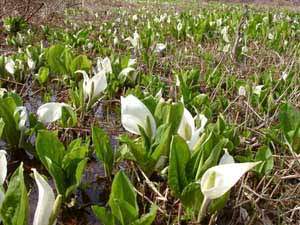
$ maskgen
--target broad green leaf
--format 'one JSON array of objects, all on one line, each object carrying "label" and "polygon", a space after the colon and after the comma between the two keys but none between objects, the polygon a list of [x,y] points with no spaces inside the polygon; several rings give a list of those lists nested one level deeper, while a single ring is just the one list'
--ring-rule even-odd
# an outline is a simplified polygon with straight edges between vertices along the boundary
[{"label": "broad green leaf", "polygon": [[53,72],[60,74],[67,74],[68,72],[67,66],[69,65],[71,65],[67,62],[71,60],[69,58],[71,57],[70,50],[65,47],[62,45],[53,45],[55,46],[51,46],[50,48],[46,50],[46,59],[48,64]]},{"label": "broad green leaf", "polygon": [[135,142],[132,140],[127,136],[121,136],[120,141],[121,142],[126,144],[130,152],[134,158],[137,163],[138,161],[139,166],[145,171],[147,170],[149,163],[149,159],[147,156],[147,152],[142,144],[140,140],[139,140]]},{"label": "broad green leaf", "polygon": [[108,136],[101,128],[93,127],[92,130],[92,135],[94,146],[96,153],[97,158],[104,163],[106,172],[107,174],[105,175],[110,175],[111,172],[113,167],[114,157],[114,153],[111,147],[110,141]]},{"label": "broad green leaf", "polygon": [[209,205],[208,209],[211,214],[212,214],[224,208],[230,196],[230,191],[229,191],[224,194],[224,195],[217,199],[212,200]]},{"label": "broad green leaf", "polygon": [[11,97],[7,97],[3,99],[0,99],[0,116],[5,124],[3,131],[2,137],[12,146],[15,148],[19,147],[18,146],[20,137],[20,133],[17,128],[18,125],[14,117],[14,112],[17,106],[13,98]]},{"label": "broad green leaf", "polygon": [[92,206],[92,210],[93,212],[96,216],[99,221],[105,225],[115,225],[114,217],[113,216],[107,209],[103,207],[97,206],[93,205],[95,206]]},{"label": "broad green leaf", "polygon": [[61,194],[63,197],[65,194],[66,189],[65,182],[67,181],[67,177],[66,179],[64,172],[60,166],[61,165],[59,165],[47,157],[45,158],[46,162],[46,165],[44,165],[52,177],[54,178],[55,182],[56,188],[59,194]]},{"label": "broad green leaf", "polygon": [[41,67],[38,72],[38,76],[37,78],[40,84],[43,84],[47,82],[49,75],[49,68],[45,67]]},{"label": "broad green leaf", "polygon": [[77,116],[75,111],[73,111],[73,109],[69,107],[63,107],[61,108],[62,112],[61,119],[62,126],[67,128],[68,127],[72,127],[76,125],[77,121]]},{"label": "broad green leaf", "polygon": [[71,177],[75,175],[74,172],[76,169],[79,163],[86,157],[88,150],[89,149],[85,146],[81,146],[83,147],[76,147],[74,148],[70,151],[66,153],[64,157],[61,165],[67,176],[67,177]]},{"label": "broad green leaf", "polygon": [[200,184],[196,182],[192,182],[186,186],[182,192],[180,199],[184,206],[190,208],[191,208],[195,211],[197,211],[199,210],[204,197],[203,198],[203,193],[202,195]]},{"label": "broad green leaf", "polygon": [[89,71],[92,65],[91,61],[90,61],[86,55],[80,55],[76,57],[72,60],[70,67],[70,70],[72,74],[75,74],[76,71],[79,70]]},{"label": "broad green leaf", "polygon": [[291,146],[293,150],[297,153],[300,153],[300,111],[291,105],[287,104],[283,104],[280,108],[279,118],[280,122],[281,129],[282,129],[287,140]]},{"label": "broad green leaf", "polygon": [[222,138],[213,148],[208,158],[206,159],[204,159],[204,161],[203,165],[199,166],[198,169],[197,174],[195,179],[198,180],[200,179],[207,169],[214,166],[218,164],[222,150],[227,143],[228,143],[228,139]]},{"label": "broad green leaf", "polygon": [[140,218],[133,222],[131,225],[150,225],[154,222],[156,215],[157,211],[157,207],[156,205],[152,205],[150,209],[149,213],[148,213],[144,215]]},{"label": "broad green leaf", "polygon": [[111,207],[112,213],[121,223],[123,225],[127,225],[134,221],[134,220],[138,218],[139,210],[138,205],[136,199],[136,193],[133,186],[128,178],[123,171],[119,171],[116,175],[113,181],[111,192],[109,200],[109,206]]},{"label": "broad green leaf", "polygon": [[114,198],[110,203],[111,209],[113,205],[112,214],[119,220],[122,225],[126,225],[132,223],[132,221],[135,221],[138,217],[138,212],[137,212],[135,207],[128,203],[127,201]]},{"label": "broad green leaf", "polygon": [[55,133],[48,131],[44,130],[40,130],[38,134],[36,142],[36,148],[37,154],[42,163],[54,179],[58,192],[64,196],[65,192],[65,180],[66,178],[63,170],[61,166],[65,153],[65,149],[63,145],[58,139]]},{"label": "broad green leaf", "polygon": [[261,161],[261,162],[255,169],[256,172],[263,175],[269,172],[273,169],[274,163],[274,161],[272,153],[269,147],[267,146],[261,146],[263,147],[259,148],[258,152],[257,152],[255,157],[255,161]]},{"label": "broad green leaf", "polygon": [[[160,126],[158,130],[158,134],[159,134],[156,139],[156,142],[159,143],[151,155],[151,157],[156,164],[158,160],[159,160],[161,156],[169,156],[170,148],[170,144],[172,136],[171,131],[171,127],[170,125],[162,126],[164,125]],[[163,129],[160,129],[161,128]]]},{"label": "broad green leaf", "polygon": [[174,136],[171,142],[170,155],[168,173],[168,183],[171,189],[174,193],[176,197],[180,197],[181,193],[188,183],[186,173],[186,166],[188,162],[190,159],[190,151],[188,146],[184,139],[182,138],[178,135]]},{"label": "broad green leaf", "polygon": [[10,179],[10,180],[5,196],[0,212],[3,224],[8,225],[27,225],[28,211],[28,204],[29,206],[27,192],[24,180],[23,169],[23,163],[19,167],[14,173]]},{"label": "broad green leaf", "polygon": [[[80,185],[83,174],[86,167],[87,161],[87,159],[83,159],[85,160],[80,161],[77,166],[72,176],[67,178],[68,180],[68,184],[67,189],[65,195],[66,198],[75,191],[78,186]],[[68,171],[68,173],[72,172],[73,171]]]},{"label": "broad green leaf", "polygon": [[1,139],[5,125],[5,123],[1,117],[0,119],[0,139]]},{"label": "broad green leaf", "polygon": [[48,158],[52,161],[56,163],[57,165],[61,165],[65,154],[65,148],[64,146],[59,140],[56,133],[44,130],[40,130],[37,137],[36,144],[36,150],[40,160],[41,160],[44,165],[47,169],[47,165],[46,158]]}]

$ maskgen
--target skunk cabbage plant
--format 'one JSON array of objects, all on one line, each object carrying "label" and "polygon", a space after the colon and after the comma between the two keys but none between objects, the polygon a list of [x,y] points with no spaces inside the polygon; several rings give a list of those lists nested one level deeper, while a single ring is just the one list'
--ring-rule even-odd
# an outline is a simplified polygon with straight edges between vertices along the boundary
[{"label": "skunk cabbage plant", "polygon": [[203,115],[201,114],[197,116],[199,117],[201,122],[201,126],[200,128],[196,128],[195,124],[195,120],[189,111],[185,108],[183,114],[180,125],[178,129],[178,134],[187,141],[187,143],[192,151],[196,144],[200,134],[204,131],[204,128],[207,122],[207,118]]},{"label": "skunk cabbage plant", "polygon": [[32,169],[34,176],[35,181],[38,187],[38,192],[39,194],[38,201],[36,209],[34,216],[33,225],[55,225],[56,223],[56,215],[60,206],[61,200],[61,196],[59,195],[55,201],[55,196],[53,191],[52,189],[45,179],[38,173],[36,169]]},{"label": "skunk cabbage plant", "polygon": [[45,124],[54,122],[62,118],[62,111],[63,107],[68,108],[66,109],[71,109],[73,108],[69,105],[65,103],[49,102],[51,103],[47,103],[39,107],[37,111],[38,119],[41,122]]},{"label": "skunk cabbage plant", "polygon": [[148,108],[139,99],[132,95],[128,95],[127,97],[121,97],[121,122],[124,128],[131,133],[140,135],[141,133],[140,128],[144,129],[144,130],[151,138],[156,132],[156,123],[154,118],[152,114]]}]

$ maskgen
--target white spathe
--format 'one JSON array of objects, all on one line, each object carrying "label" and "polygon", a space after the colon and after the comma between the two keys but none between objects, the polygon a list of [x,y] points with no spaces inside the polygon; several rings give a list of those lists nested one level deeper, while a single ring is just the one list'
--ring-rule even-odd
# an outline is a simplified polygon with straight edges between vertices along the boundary
[{"label": "white spathe", "polygon": [[9,57],[6,61],[5,68],[7,71],[8,72],[13,75],[15,72],[15,62],[10,58]]},{"label": "white spathe", "polygon": [[224,149],[225,153],[224,154],[221,158],[219,162],[219,165],[228,164],[235,163],[234,158],[229,154],[227,149]]},{"label": "white spathe", "polygon": [[201,188],[202,192],[206,199],[210,199],[211,200],[216,199],[220,197],[230,190],[238,181],[244,174],[253,168],[261,162],[255,162],[253,163],[236,163],[224,164],[212,167],[206,171],[201,179]]},{"label": "white spathe", "polygon": [[26,122],[28,118],[28,113],[26,107],[22,106],[17,106],[15,110],[14,115],[19,114],[19,122],[18,124],[19,130],[23,131],[26,130]]},{"label": "white spathe", "polygon": [[125,40],[130,42],[133,48],[136,49],[139,47],[139,43],[140,37],[138,33],[137,32],[136,30],[133,35],[133,37],[129,37],[125,39]]},{"label": "white spathe", "polygon": [[45,123],[49,123],[54,122],[60,119],[62,115],[62,108],[65,107],[72,109],[73,108],[69,105],[65,103],[49,102],[51,103],[47,103],[39,107],[37,111],[38,119],[40,122]]},{"label": "white spathe", "polygon": [[158,53],[159,53],[163,52],[166,48],[167,47],[166,44],[162,43],[157,43],[159,44],[156,44],[155,48],[155,52]]},{"label": "white spathe", "polygon": [[97,61],[97,66],[95,75],[96,74],[100,72],[105,73],[103,74],[107,74],[112,73],[112,68],[110,59],[107,57],[103,58],[105,59],[98,58]]},{"label": "white spathe", "polygon": [[124,128],[128,131],[134,134],[140,134],[139,126],[143,128],[146,132],[147,130],[147,119],[148,117],[151,127],[151,131],[152,137],[156,132],[156,123],[154,118],[152,114],[148,108],[136,97],[132,95],[128,95],[127,97],[122,97],[121,95],[121,122]]},{"label": "white spathe", "polygon": [[262,90],[264,86],[265,85],[256,85],[258,86],[254,86],[253,89],[253,93],[257,95],[260,95]]},{"label": "white spathe", "polygon": [[201,122],[201,127],[197,129],[195,125],[195,121],[191,113],[185,108],[184,109],[184,110],[182,118],[178,129],[178,133],[182,138],[186,140],[191,150],[194,148],[201,133],[203,133],[204,129],[205,126],[207,122],[207,118],[203,115],[201,114],[197,115],[199,118]]},{"label": "white spathe", "polygon": [[[7,175],[7,165],[6,152],[4,150],[0,150],[0,207],[1,209],[1,204],[2,204],[4,200],[5,194],[2,188],[3,185]],[[1,218],[0,221],[1,223]]]},{"label": "white spathe", "polygon": [[[33,225],[49,225],[49,221],[54,205],[55,201],[55,197],[54,193],[52,189],[45,179],[38,173],[36,169],[32,169],[34,176],[35,182],[37,183],[38,189],[38,201],[36,209],[34,216]],[[56,222],[54,222],[52,225],[56,224]]]},{"label": "white spathe", "polygon": [[244,86],[240,86],[238,91],[238,95],[241,96],[246,96],[246,88]]},{"label": "white spathe", "polygon": [[84,81],[83,82],[83,91],[85,100],[91,98],[92,100],[96,98],[106,89],[107,85],[107,81],[105,73],[105,70],[102,70],[96,74],[96,75],[91,78],[89,78],[88,74],[84,71],[82,70],[80,70],[75,72],[78,73],[78,72],[83,74]]},{"label": "white spathe", "polygon": [[2,186],[3,185],[7,175],[7,166],[6,151],[2,150],[0,150],[0,186]]}]

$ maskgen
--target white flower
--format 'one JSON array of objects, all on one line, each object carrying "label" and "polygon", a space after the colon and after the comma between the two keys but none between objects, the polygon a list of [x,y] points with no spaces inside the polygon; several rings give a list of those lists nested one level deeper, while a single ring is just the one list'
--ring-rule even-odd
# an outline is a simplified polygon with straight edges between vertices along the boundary
[{"label": "white flower", "polygon": [[176,77],[176,86],[179,87],[180,85],[180,80],[177,74]]},{"label": "white flower", "polygon": [[119,40],[117,36],[115,36],[113,40],[113,45],[116,46],[119,42]]},{"label": "white flower", "polygon": [[4,88],[0,88],[0,98],[2,98],[7,91],[8,90]]},{"label": "white flower", "polygon": [[137,15],[133,15],[132,18],[133,21],[137,21],[138,20],[138,16]]},{"label": "white flower", "polygon": [[93,43],[89,42],[87,45],[87,48],[91,50],[93,47],[94,46]]},{"label": "white flower", "polygon": [[94,76],[91,78],[89,78],[88,74],[84,71],[82,70],[78,70],[80,71],[76,71],[76,73],[82,73],[84,78],[83,85],[83,92],[85,100],[89,99],[93,100],[96,98],[98,98],[101,93],[106,89],[107,85],[107,81],[105,73],[105,70],[103,70],[99,72]]},{"label": "white flower", "polygon": [[218,19],[217,20],[216,22],[217,26],[221,26],[222,24],[222,18]]},{"label": "white flower", "polygon": [[235,163],[234,158],[229,154],[227,149],[224,149],[225,153],[224,154],[221,158],[219,164],[219,165],[228,164]]},{"label": "white flower", "polygon": [[238,95],[241,96],[246,96],[246,90],[244,86],[240,86],[238,91]]},{"label": "white flower", "polygon": [[259,95],[261,94],[262,88],[265,86],[263,85],[256,85],[258,86],[254,86],[253,91],[254,94]]},{"label": "white flower", "polygon": [[36,66],[36,64],[34,60],[30,57],[28,57],[27,62],[27,64],[30,70],[34,70]]},{"label": "white flower", "polygon": [[181,31],[183,27],[182,23],[180,21],[177,25],[177,31]]},{"label": "white flower", "polygon": [[160,99],[162,98],[162,94],[163,94],[162,88],[160,88],[160,90],[156,93],[155,98]]},{"label": "white flower", "polygon": [[199,120],[200,118],[201,123],[201,127],[197,129],[195,125],[195,123],[194,119],[189,111],[185,108],[183,114],[178,130],[178,134],[187,141],[188,144],[191,150],[194,148],[201,133],[203,133],[204,129],[205,126],[207,122],[207,118],[203,115],[202,114],[198,115]]},{"label": "white flower", "polygon": [[15,62],[10,58],[9,57],[6,61],[5,68],[7,71],[8,72],[13,75],[15,72]]},{"label": "white flower", "polygon": [[23,131],[26,130],[26,124],[28,117],[28,115],[26,107],[22,106],[18,106],[20,107],[16,107],[14,114],[14,115],[19,114],[19,122],[18,124],[19,130]]},{"label": "white flower", "polygon": [[102,72],[102,73],[107,74],[112,73],[112,68],[110,59],[107,57],[103,58],[105,59],[98,58],[97,61],[97,66],[95,72],[95,74]]},{"label": "white flower", "polygon": [[246,45],[242,47],[242,52],[243,54],[247,54],[248,52],[248,47]]},{"label": "white flower", "polygon": [[136,30],[133,35],[133,37],[129,37],[124,40],[129,41],[134,49],[138,49],[139,47],[139,43],[140,37],[138,33],[137,32]]},{"label": "white flower", "polygon": [[6,151],[2,150],[0,150],[0,186],[2,186],[3,185],[7,175],[7,166]]},{"label": "white flower", "polygon": [[[54,193],[52,189],[45,179],[38,173],[36,169],[32,169],[34,176],[35,182],[37,183],[38,189],[38,201],[36,209],[34,216],[33,225],[49,225],[49,221],[55,202],[55,197]],[[52,225],[56,224],[56,220],[53,224],[50,225]]]},{"label": "white flower", "polygon": [[231,42],[229,41],[228,32],[228,26],[225,26],[221,31],[221,32],[223,39],[226,43],[227,43]]},{"label": "white flower", "polygon": [[129,73],[132,73],[130,72],[135,71],[135,69],[131,67],[126,67],[128,68],[125,68],[121,71],[119,75],[122,76],[123,76],[127,77]]},{"label": "white flower", "polygon": [[287,79],[289,74],[285,71],[281,73],[281,79],[285,81],[287,80],[285,79]]},{"label": "white flower", "polygon": [[[140,134],[140,131],[139,126],[145,130],[146,133],[147,131],[149,136],[153,136],[156,132],[156,123],[154,118],[152,114],[148,108],[139,99],[132,95],[128,95],[127,97],[121,97],[121,122],[124,128],[128,131],[134,134]],[[148,127],[148,124],[147,119],[149,122],[150,127]]]},{"label": "white flower", "polygon": [[[3,202],[5,194],[3,190],[2,191],[2,187],[5,181],[7,174],[7,165],[6,152],[4,150],[0,150],[0,207],[1,209],[1,205]],[[1,218],[0,221],[1,223]]]},{"label": "white flower", "polygon": [[157,45],[156,43],[155,51],[156,53],[160,53],[164,51],[166,48],[166,44],[162,43],[158,43]]},{"label": "white flower", "polygon": [[[129,59],[128,63],[126,68],[122,69],[123,70],[119,73],[119,77],[124,76],[124,77],[128,77],[128,75],[132,72],[136,70],[132,67],[136,64],[136,59]],[[133,79],[134,81],[136,77],[135,76],[131,78]]]},{"label": "white flower", "polygon": [[271,40],[275,39],[274,38],[274,35],[271,33],[268,34],[268,39]]},{"label": "white flower", "polygon": [[212,200],[220,197],[230,190],[238,181],[244,174],[253,168],[261,162],[255,162],[253,163],[236,163],[224,164],[212,167],[205,172],[201,179],[201,188],[202,192],[206,199]]},{"label": "white flower", "polygon": [[41,122],[46,124],[47,123],[48,123],[54,122],[60,119],[62,115],[62,108],[64,107],[72,109],[73,108],[69,105],[65,103],[49,102],[51,103],[47,103],[39,107],[37,111],[38,119]]}]

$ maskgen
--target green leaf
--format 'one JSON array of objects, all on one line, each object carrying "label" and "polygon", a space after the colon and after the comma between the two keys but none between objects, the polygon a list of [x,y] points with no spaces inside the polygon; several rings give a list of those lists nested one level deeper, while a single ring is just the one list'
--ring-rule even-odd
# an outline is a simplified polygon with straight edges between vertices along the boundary
[{"label": "green leaf", "polygon": [[210,154],[208,158],[204,159],[204,163],[200,165],[199,165],[195,180],[199,180],[202,176],[206,170],[218,164],[222,150],[227,143],[228,143],[228,139],[222,138],[212,149]]},{"label": "green leaf", "polygon": [[63,145],[58,139],[55,133],[48,131],[44,130],[40,130],[38,134],[36,142],[36,148],[37,154],[42,163],[54,179],[58,192],[64,196],[65,192],[65,177],[64,172],[61,166],[65,153],[65,149]]},{"label": "green leaf", "polygon": [[[80,161],[70,177],[67,177],[68,183],[67,189],[65,195],[66,198],[75,191],[78,186],[80,185],[83,174],[86,167],[86,166],[88,159],[83,159],[85,160]],[[71,170],[66,171],[70,174],[73,171]]]},{"label": "green leaf", "polygon": [[263,147],[259,148],[258,152],[257,152],[255,157],[255,161],[259,161],[263,162],[259,164],[255,169],[256,172],[263,175],[269,172],[273,169],[274,164],[274,160],[273,157],[272,152],[268,146],[261,146]]},{"label": "green leaf", "polygon": [[49,75],[49,68],[45,67],[40,67],[39,71],[38,72],[38,76],[37,78],[40,84],[43,84],[47,82]]},{"label": "green leaf", "polygon": [[279,118],[280,122],[280,126],[284,133],[285,137],[291,146],[292,148],[297,154],[300,153],[300,111],[291,105],[287,104],[283,104],[280,108]]},{"label": "green leaf", "polygon": [[186,174],[186,166],[188,162],[190,159],[190,151],[188,146],[184,139],[177,135],[175,135],[172,140],[171,143],[169,164],[168,173],[168,183],[171,189],[174,193],[176,197],[180,197],[183,190],[186,186],[188,182]]},{"label": "green leaf", "polygon": [[61,74],[61,75],[69,73],[67,68],[71,60],[70,61],[71,55],[70,50],[62,45],[55,45],[46,50],[46,54],[45,54],[47,62],[50,67],[51,70],[55,73]]},{"label": "green leaf", "polygon": [[142,144],[140,140],[135,141],[135,142],[128,137],[129,136],[122,136],[120,137],[120,141],[121,143],[125,143],[127,146],[134,159],[144,171],[146,171],[148,170],[149,160],[147,153],[147,152]]},{"label": "green leaf", "polygon": [[229,191],[224,194],[224,195],[219,198],[215,199],[210,202],[209,207],[208,209],[211,214],[212,214],[224,208],[230,196],[230,191]]},{"label": "green leaf", "polygon": [[203,193],[202,195],[200,184],[196,182],[192,182],[185,187],[181,195],[180,199],[185,207],[190,208],[191,208],[195,211],[199,211],[202,202],[204,197],[203,198]]},{"label": "green leaf", "polygon": [[0,119],[0,139],[1,139],[5,125],[5,123],[1,117]]},{"label": "green leaf", "polygon": [[0,99],[0,116],[5,124],[4,128],[3,129],[3,136],[2,136],[12,147],[17,148],[18,148],[19,141],[20,137],[20,133],[18,129],[17,130],[18,125],[14,117],[14,112],[17,106],[13,98],[11,97],[7,97],[3,99]]},{"label": "green leaf", "polygon": [[54,179],[55,181],[56,188],[59,194],[61,194],[64,198],[66,189],[65,183],[67,179],[65,176],[64,172],[61,167],[61,166],[56,163],[49,158],[47,157],[45,158],[46,162],[46,165],[43,166],[45,166],[47,170]]},{"label": "green leaf", "polygon": [[100,207],[95,205],[91,207],[93,212],[96,216],[99,221],[105,225],[115,225],[115,221],[113,216],[106,208],[102,207]]},{"label": "green leaf", "polygon": [[140,218],[132,223],[131,225],[151,225],[154,221],[156,216],[157,210],[158,207],[156,205],[152,205],[150,209],[149,213],[148,213],[144,215]]},{"label": "green leaf", "polygon": [[62,113],[61,120],[62,126],[66,128],[75,126],[77,123],[77,116],[75,111],[73,111],[73,109],[69,107],[62,107]]},{"label": "green leaf", "polygon": [[28,209],[28,204],[29,206],[27,192],[24,180],[23,169],[23,164],[21,163],[19,167],[14,173],[10,179],[10,180],[1,209],[0,210],[1,217],[3,221],[3,224],[8,225],[27,225]]},{"label": "green leaf", "polygon": [[113,181],[111,192],[109,200],[109,206],[111,207],[112,213],[121,223],[123,225],[127,225],[129,224],[138,218],[139,210],[138,205],[136,199],[136,193],[133,186],[128,178],[123,171],[119,171],[116,175]]},{"label": "green leaf", "polygon": [[86,55],[80,55],[76,57],[72,60],[70,67],[70,70],[72,74],[75,74],[76,71],[79,70],[89,71],[92,65],[91,61],[90,61]]},{"label": "green leaf", "polygon": [[170,144],[172,135],[171,134],[171,126],[169,125],[163,125],[158,128],[157,133],[158,134],[156,137],[155,144],[159,144],[158,145],[155,149],[151,155],[151,157],[156,164],[160,157],[164,156],[168,157],[170,153]]},{"label": "green leaf", "polygon": [[114,153],[111,147],[110,141],[108,136],[101,128],[93,127],[92,130],[92,135],[94,146],[96,153],[97,158],[104,163],[105,168],[106,172],[106,175],[110,175],[112,171],[113,167],[114,159]]},{"label": "green leaf", "polygon": [[45,130],[40,130],[37,137],[36,144],[36,150],[40,160],[41,160],[44,165],[47,169],[47,163],[46,158],[48,158],[52,161],[56,163],[57,165],[61,165],[65,154],[65,148],[64,146],[59,140],[56,133]]}]

